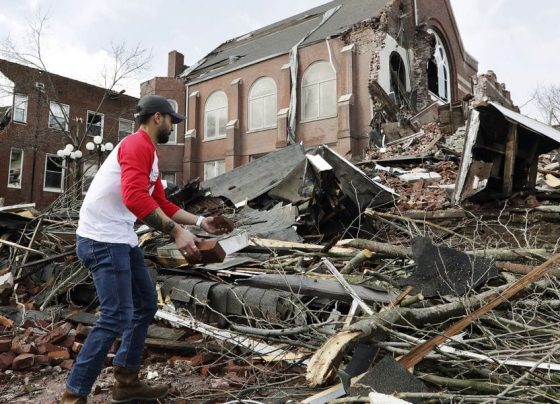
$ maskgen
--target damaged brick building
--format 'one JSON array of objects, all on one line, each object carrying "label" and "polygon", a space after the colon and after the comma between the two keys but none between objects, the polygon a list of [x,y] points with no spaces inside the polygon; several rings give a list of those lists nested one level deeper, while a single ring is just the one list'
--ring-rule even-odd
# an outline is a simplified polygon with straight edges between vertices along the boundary
[{"label": "damaged brick building", "polygon": [[[60,196],[71,184],[70,175],[82,173],[91,180],[97,169],[99,155],[86,151],[86,144],[93,141],[96,135],[101,136],[102,142],[115,144],[124,136],[134,131],[133,112],[138,99],[121,93],[110,92],[103,88],[5,60],[0,60],[0,118],[6,125],[0,127],[0,197],[5,205],[34,202],[39,209],[46,207]],[[82,157],[58,156],[57,151],[65,148],[66,144],[72,144],[74,151],[80,150]]]},{"label": "damaged brick building", "polygon": [[179,110],[187,115],[187,123],[178,125],[176,141],[162,147],[162,169],[168,179],[181,183],[196,177],[208,179],[291,143],[302,142],[307,147],[325,143],[341,154],[350,157],[360,157],[368,145],[372,120],[375,116],[376,105],[390,101],[397,106],[395,113],[397,120],[402,111],[417,112],[437,102],[441,104],[462,99],[473,91],[471,77],[477,73],[477,61],[465,50],[448,0],[336,0],[225,42],[191,67],[185,67],[182,53],[174,51],[169,54],[168,77],[156,77],[142,84],[141,94],[160,94],[174,100]]}]

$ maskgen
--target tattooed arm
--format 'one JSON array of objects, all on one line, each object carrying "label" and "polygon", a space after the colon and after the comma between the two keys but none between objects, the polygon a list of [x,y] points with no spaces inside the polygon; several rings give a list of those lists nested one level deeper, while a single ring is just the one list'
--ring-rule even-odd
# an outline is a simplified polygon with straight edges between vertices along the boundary
[{"label": "tattooed arm", "polygon": [[153,229],[158,230],[173,237],[178,250],[185,255],[192,257],[196,259],[200,259],[200,252],[195,244],[200,241],[200,240],[190,232],[178,225],[163,212],[161,208],[157,208],[144,217],[142,221]]},{"label": "tattooed arm", "polygon": [[170,234],[171,235],[176,226],[176,223],[164,214],[162,210],[158,208],[153,211],[144,217],[142,220],[145,224],[156,230],[161,231],[166,234]]}]

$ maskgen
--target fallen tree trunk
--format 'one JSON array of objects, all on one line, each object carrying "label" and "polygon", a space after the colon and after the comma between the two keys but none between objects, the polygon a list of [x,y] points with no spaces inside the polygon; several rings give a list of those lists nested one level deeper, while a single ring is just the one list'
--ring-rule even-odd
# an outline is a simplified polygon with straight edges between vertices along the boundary
[{"label": "fallen tree trunk", "polygon": [[[394,258],[413,258],[412,248],[408,247],[395,245],[362,239],[355,239],[351,240],[343,240],[337,244],[342,247],[350,247],[358,249],[365,249],[385,257]],[[548,254],[547,249],[526,249],[521,248],[517,249],[492,249],[468,251],[464,251],[466,254],[491,258],[502,261],[512,261],[546,255]]]},{"label": "fallen tree trunk", "polygon": [[326,380],[331,370],[336,369],[346,349],[361,340],[370,337],[377,330],[393,325],[408,323],[419,326],[431,322],[440,322],[446,319],[462,315],[473,308],[481,305],[495,297],[509,286],[508,284],[456,302],[425,308],[415,309],[398,307],[394,307],[377,313],[372,317],[357,322],[346,329],[329,338],[315,353],[310,360],[306,377],[309,383],[313,387],[323,384]]},{"label": "fallen tree trunk", "polygon": [[393,308],[379,312],[374,317],[362,320],[330,338],[326,342],[313,356],[309,362],[306,378],[311,386],[316,386],[324,383],[332,369],[338,368],[339,361],[347,347],[354,344],[359,340],[371,336],[375,330],[385,328],[389,325],[397,325],[406,322],[417,325],[441,321],[464,314],[477,307],[475,311],[445,330],[443,333],[419,345],[398,361],[406,368],[411,367],[421,361],[423,357],[435,347],[443,343],[480,317],[497,307],[546,274],[550,266],[560,261],[560,254],[557,254],[517,281],[486,292],[451,303],[421,309]]}]

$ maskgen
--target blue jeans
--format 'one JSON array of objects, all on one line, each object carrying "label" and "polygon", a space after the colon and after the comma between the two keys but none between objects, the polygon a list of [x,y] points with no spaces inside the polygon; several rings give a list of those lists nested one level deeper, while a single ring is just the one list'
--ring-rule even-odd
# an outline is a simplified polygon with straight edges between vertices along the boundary
[{"label": "blue jeans", "polygon": [[74,394],[83,396],[89,394],[96,379],[100,373],[109,350],[116,338],[122,336],[121,345],[113,360],[113,365],[134,369],[140,369],[143,350],[148,328],[157,310],[156,292],[149,273],[145,265],[143,251],[138,247],[131,247],[127,244],[97,242],[77,235],[77,254],[82,263],[91,273],[100,303],[100,316],[87,338],[77,357],[67,382],[67,389]]}]

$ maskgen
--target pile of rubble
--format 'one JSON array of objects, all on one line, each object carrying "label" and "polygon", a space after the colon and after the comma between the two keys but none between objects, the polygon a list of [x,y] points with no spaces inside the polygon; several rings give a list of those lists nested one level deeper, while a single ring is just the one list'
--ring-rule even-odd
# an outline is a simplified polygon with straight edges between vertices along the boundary
[{"label": "pile of rubble", "polygon": [[[168,363],[187,363],[202,381],[174,391],[176,401],[200,402],[250,399],[271,402],[300,401],[305,403],[366,402],[387,394],[409,402],[554,402],[559,400],[560,368],[559,320],[560,288],[557,248],[560,208],[552,177],[560,176],[553,152],[560,144],[560,133],[492,103],[472,107],[466,125],[451,124],[451,134],[432,122],[419,126],[413,131],[371,148],[363,161],[352,163],[325,145],[308,150],[294,144],[206,182],[194,181],[179,189],[169,190],[169,197],[195,214],[225,214],[235,223],[235,231],[218,239],[205,264],[188,263],[169,239],[141,225],[137,230],[157,286],[160,308],[146,344]],[[78,202],[67,193],[46,212],[37,212],[27,205],[0,208],[0,332],[0,370],[11,372],[50,366],[69,368],[95,318],[96,297],[90,278],[74,254]],[[162,375],[180,375],[181,367],[160,369]],[[190,229],[201,238],[211,237],[197,228]],[[538,140],[536,147],[526,142],[529,136]]]}]

